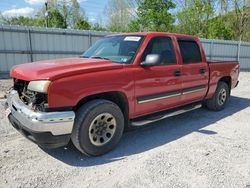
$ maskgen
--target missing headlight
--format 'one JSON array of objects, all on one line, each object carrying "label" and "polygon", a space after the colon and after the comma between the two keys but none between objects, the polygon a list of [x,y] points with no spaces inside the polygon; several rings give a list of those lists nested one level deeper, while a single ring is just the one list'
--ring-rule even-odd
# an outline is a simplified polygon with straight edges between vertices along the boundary
[{"label": "missing headlight", "polygon": [[29,82],[27,81],[22,80],[14,79],[14,88],[18,93],[21,100],[28,106],[29,106],[35,110],[40,111],[45,111],[45,108],[47,108],[48,98],[46,93],[41,93],[29,90],[28,91],[28,86]]}]

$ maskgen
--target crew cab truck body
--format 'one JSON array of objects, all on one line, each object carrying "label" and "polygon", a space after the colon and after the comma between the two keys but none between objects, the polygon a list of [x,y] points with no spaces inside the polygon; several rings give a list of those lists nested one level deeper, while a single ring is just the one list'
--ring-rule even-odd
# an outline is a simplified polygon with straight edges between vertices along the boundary
[{"label": "crew cab truck body", "polygon": [[95,44],[80,57],[45,61],[24,64],[13,67],[10,74],[14,81],[14,85],[8,96],[6,107],[7,116],[13,126],[31,140],[44,147],[59,147],[67,144],[71,138],[76,147],[83,153],[94,156],[103,154],[114,148],[120,140],[125,127],[129,126],[139,126],[201,107],[202,104],[215,111],[222,110],[228,101],[231,89],[237,86],[239,73],[239,62],[213,62],[207,61],[200,40],[192,36],[167,33],[151,32],[149,33],[132,33],[113,35],[106,37]]}]

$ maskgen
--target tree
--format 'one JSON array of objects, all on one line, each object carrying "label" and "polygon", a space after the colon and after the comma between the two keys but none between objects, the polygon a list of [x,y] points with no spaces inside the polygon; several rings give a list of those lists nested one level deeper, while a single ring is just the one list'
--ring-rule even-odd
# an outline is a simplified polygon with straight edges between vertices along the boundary
[{"label": "tree", "polygon": [[233,23],[237,36],[238,36],[238,40],[243,40],[244,35],[246,32],[247,24],[249,24],[250,8],[250,1],[248,0],[234,0],[234,8],[235,16],[234,25]]},{"label": "tree", "polygon": [[77,0],[71,0],[72,4],[70,11],[71,18],[70,22],[70,26],[71,24],[74,29],[76,26],[76,22],[77,24],[78,20],[83,18],[85,16],[83,15],[84,13],[80,8],[80,6]]},{"label": "tree", "polygon": [[230,23],[224,21],[228,18],[225,18],[225,16],[222,16],[220,15],[210,20],[209,23],[208,38],[210,38],[214,39],[214,38],[226,40],[232,40],[234,37],[234,32]]},{"label": "tree", "polygon": [[5,23],[5,19],[3,15],[2,15],[0,11],[0,24],[4,24]]},{"label": "tree", "polygon": [[88,22],[88,21],[82,18],[78,19],[78,21],[76,23],[76,24],[75,28],[77,29],[86,30],[90,30],[91,26]]},{"label": "tree", "polygon": [[[48,0],[48,7],[49,11],[55,10],[56,9],[61,15],[63,19],[64,24],[61,24],[62,27],[60,28],[73,28],[78,29],[79,27],[79,25],[83,24],[83,20],[84,18],[85,22],[88,22],[85,16],[84,10],[81,9],[79,4],[77,0]],[[43,7],[38,13],[38,15],[40,18],[44,18],[45,8]]]},{"label": "tree", "polygon": [[208,38],[209,34],[209,28],[210,22],[209,22],[214,16],[214,9],[212,4],[211,1],[200,0],[196,0],[194,1],[190,1],[186,2],[187,4],[186,3],[187,6],[177,13],[177,22],[178,24],[176,28],[176,31],[180,33],[184,33],[194,35],[198,35],[196,36]]},{"label": "tree", "polygon": [[[48,9],[51,13],[48,19],[49,25],[49,27],[62,28],[88,29],[92,28],[91,27],[88,21],[85,17],[84,15],[84,11],[80,9],[80,6],[77,0],[48,0]],[[32,17],[25,17],[23,16],[7,18],[1,16],[1,13],[0,16],[0,22],[7,24],[15,25],[32,26],[38,26],[40,27],[45,26],[44,16],[45,14],[45,7],[44,7],[39,11],[37,12],[36,16]]]},{"label": "tree", "polygon": [[96,23],[92,25],[91,30],[100,31],[106,31],[106,28],[102,27],[99,23]]},{"label": "tree", "polygon": [[127,4],[127,0],[109,0],[108,2],[108,6],[106,7],[106,11],[108,18],[108,24],[107,26],[108,30],[115,32],[126,32],[128,29],[128,27],[127,27],[131,19],[131,10],[128,3]]},{"label": "tree", "polygon": [[48,20],[49,22],[49,27],[60,28],[67,28],[67,24],[64,19],[64,18],[60,12],[56,9],[53,9],[49,12],[51,12],[51,14]]},{"label": "tree", "polygon": [[66,26],[67,29],[68,25],[69,21],[68,22],[69,16],[69,12],[67,0],[62,0],[60,3],[58,8],[55,8],[60,11],[61,15],[62,15],[64,24],[62,25]]},{"label": "tree", "polygon": [[229,4],[229,0],[219,0],[220,6],[220,14],[227,14],[228,12]]},{"label": "tree", "polygon": [[153,1],[149,0],[145,0],[140,3],[138,8],[137,11],[137,15],[138,17],[130,23],[129,27],[131,31],[145,30],[146,31],[172,31],[173,27],[174,19],[173,15],[169,12],[170,10],[175,8],[175,4],[170,0],[155,0]]},{"label": "tree", "polygon": [[44,21],[38,18],[27,17],[21,16],[16,17],[4,18],[3,23],[5,24],[12,25],[29,26],[42,26],[44,25]]}]

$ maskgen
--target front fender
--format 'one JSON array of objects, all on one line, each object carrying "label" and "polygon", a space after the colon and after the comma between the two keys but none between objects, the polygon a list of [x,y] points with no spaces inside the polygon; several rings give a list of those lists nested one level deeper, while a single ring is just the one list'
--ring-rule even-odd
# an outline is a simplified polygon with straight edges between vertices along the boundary
[{"label": "front fender", "polygon": [[134,105],[134,101],[133,103],[134,98],[133,93],[134,95],[134,83],[132,77],[132,73],[124,69],[120,69],[116,70],[113,70],[100,72],[96,72],[85,74],[78,75],[64,78],[53,81],[49,87],[48,96],[48,104],[49,108],[54,108],[75,107],[78,103],[78,102],[84,98],[89,96],[107,92],[112,92],[117,91],[123,93],[127,97],[129,105],[129,111],[133,113]]}]

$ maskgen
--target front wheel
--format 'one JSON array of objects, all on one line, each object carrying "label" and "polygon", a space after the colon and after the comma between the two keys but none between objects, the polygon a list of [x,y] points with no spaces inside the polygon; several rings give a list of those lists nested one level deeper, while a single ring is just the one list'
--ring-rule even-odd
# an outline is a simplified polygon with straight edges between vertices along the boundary
[{"label": "front wheel", "polygon": [[228,84],[224,82],[220,81],[218,84],[217,88],[214,95],[211,99],[208,99],[205,103],[208,109],[212,110],[217,111],[223,110],[229,98],[230,94],[230,92]]},{"label": "front wheel", "polygon": [[88,102],[84,105],[77,111],[76,116],[75,122],[71,138],[73,143],[78,150],[87,155],[92,156],[98,156],[106,153],[116,147],[120,140],[122,136],[124,128],[124,118],[123,114],[118,106],[114,103],[110,101],[99,99]]}]

